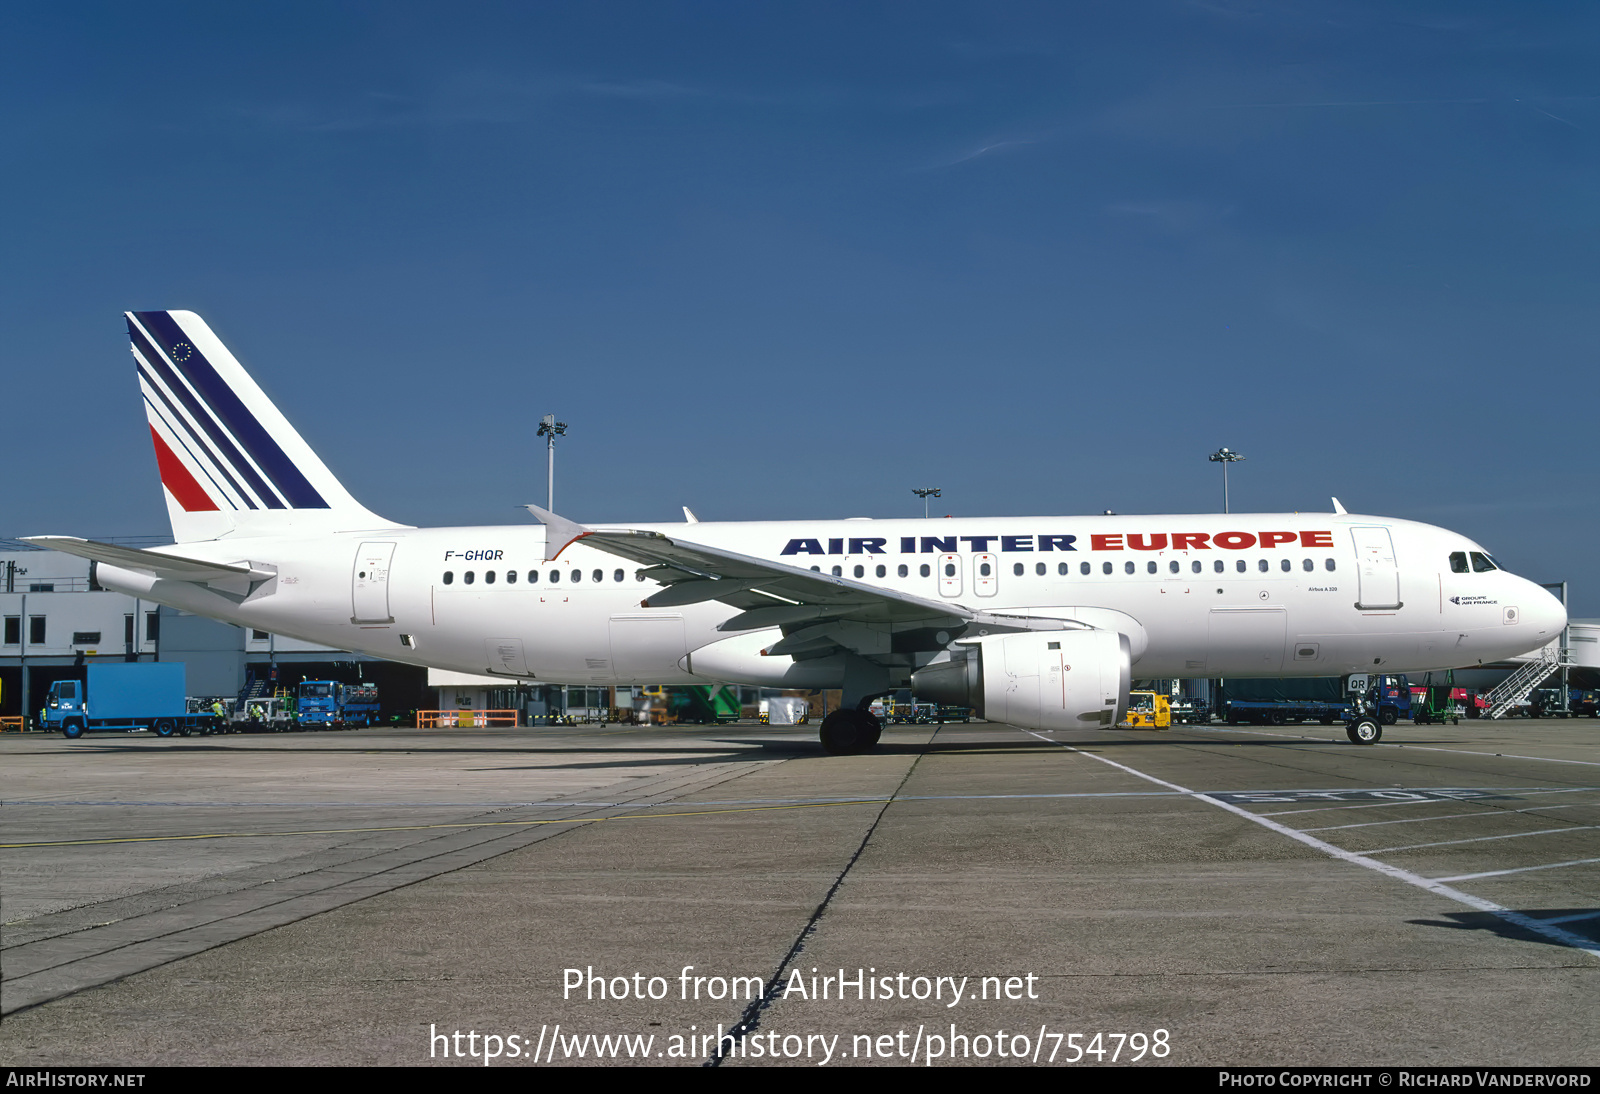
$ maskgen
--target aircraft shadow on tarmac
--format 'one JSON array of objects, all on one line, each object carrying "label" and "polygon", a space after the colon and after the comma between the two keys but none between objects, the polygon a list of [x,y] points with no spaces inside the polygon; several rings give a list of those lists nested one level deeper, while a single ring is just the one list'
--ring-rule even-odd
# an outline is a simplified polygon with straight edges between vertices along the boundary
[{"label": "aircraft shadow on tarmac", "polygon": [[[1485,912],[1446,913],[1441,918],[1407,920],[1411,924],[1455,930],[1476,930],[1487,931],[1505,938],[1559,946],[1564,944],[1556,940],[1523,928],[1499,916]],[[1571,934],[1600,943],[1600,908],[1566,908],[1562,909],[1523,909],[1518,914],[1556,926]]]}]

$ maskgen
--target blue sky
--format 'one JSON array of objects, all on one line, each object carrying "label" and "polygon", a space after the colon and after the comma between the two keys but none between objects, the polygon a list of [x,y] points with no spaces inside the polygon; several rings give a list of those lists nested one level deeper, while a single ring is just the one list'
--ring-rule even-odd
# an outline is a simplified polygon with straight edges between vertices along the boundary
[{"label": "blue sky", "polygon": [[1198,512],[1219,509],[1218,445],[1245,453],[1232,478],[1235,511],[1325,510],[1332,494],[1354,510],[1436,522],[1474,536],[1529,578],[1574,581],[1574,614],[1600,616],[1594,429],[1600,264],[1600,7],[1582,3],[1068,3],[71,4],[16,1],[0,7],[1,156],[0,322],[15,460],[0,494],[4,534],[164,532],[165,518],[120,311],[184,307],[203,314],[357,496],[383,514],[414,523],[501,523],[544,494],[543,413],[571,423],[558,457],[557,508],[580,521],[671,520],[686,503],[706,519],[916,515],[912,486],[941,486],[946,513]]}]

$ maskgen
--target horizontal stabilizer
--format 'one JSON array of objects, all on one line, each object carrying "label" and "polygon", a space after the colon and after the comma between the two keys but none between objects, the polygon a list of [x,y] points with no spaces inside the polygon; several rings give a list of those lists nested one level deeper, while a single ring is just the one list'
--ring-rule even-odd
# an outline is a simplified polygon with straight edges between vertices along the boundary
[{"label": "horizontal stabilizer", "polygon": [[203,583],[226,580],[266,581],[276,576],[273,572],[261,570],[247,562],[218,563],[164,553],[160,551],[131,548],[68,536],[23,537],[23,542],[122,568],[151,574],[159,578]]}]

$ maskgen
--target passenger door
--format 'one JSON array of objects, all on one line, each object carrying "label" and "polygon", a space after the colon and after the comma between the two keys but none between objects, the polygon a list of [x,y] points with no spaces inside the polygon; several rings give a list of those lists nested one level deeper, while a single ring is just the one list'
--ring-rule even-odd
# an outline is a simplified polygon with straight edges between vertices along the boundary
[{"label": "passenger door", "polygon": [[1394,610],[1403,606],[1400,598],[1397,562],[1389,529],[1385,527],[1356,527],[1351,529],[1357,560],[1359,593],[1356,607],[1361,610]]}]

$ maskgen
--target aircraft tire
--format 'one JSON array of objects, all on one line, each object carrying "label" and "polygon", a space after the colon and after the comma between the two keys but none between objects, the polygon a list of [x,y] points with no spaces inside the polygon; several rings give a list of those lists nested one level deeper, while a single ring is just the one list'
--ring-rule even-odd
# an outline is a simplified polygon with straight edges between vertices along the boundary
[{"label": "aircraft tire", "polygon": [[874,718],[867,712],[847,708],[831,712],[820,725],[819,737],[825,751],[835,755],[857,754],[870,748],[873,742],[874,730],[881,730]]},{"label": "aircraft tire", "polygon": [[1382,725],[1377,719],[1364,717],[1347,726],[1347,735],[1353,744],[1362,745],[1375,745],[1382,737]]}]

